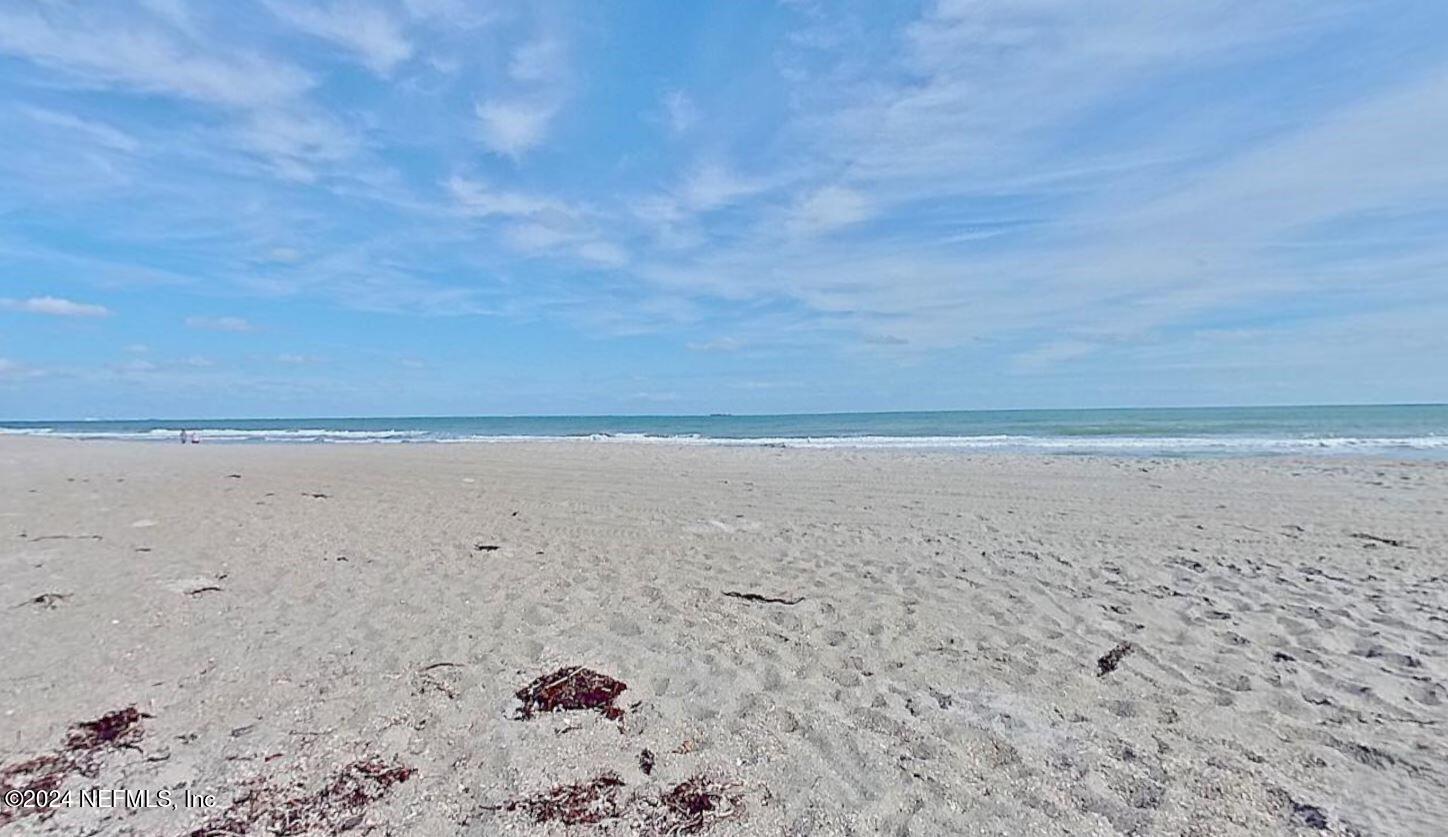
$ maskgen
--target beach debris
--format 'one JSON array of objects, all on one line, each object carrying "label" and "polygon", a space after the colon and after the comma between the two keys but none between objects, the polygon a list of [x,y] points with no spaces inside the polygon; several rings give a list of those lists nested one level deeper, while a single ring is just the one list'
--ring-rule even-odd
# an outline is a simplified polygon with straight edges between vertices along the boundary
[{"label": "beach debris", "polygon": [[1318,830],[1326,830],[1328,826],[1328,818],[1322,809],[1312,805],[1303,804],[1292,801],[1293,815],[1302,823],[1308,827]]},{"label": "beach debris", "polygon": [[603,821],[620,817],[623,809],[618,798],[619,789],[624,787],[624,782],[616,773],[609,771],[600,774],[587,782],[556,786],[547,791],[530,796],[512,799],[497,806],[484,806],[485,810],[523,811],[539,824],[558,822],[568,826],[597,824]]},{"label": "beach debris", "polygon": [[614,700],[629,687],[623,682],[581,666],[568,666],[538,678],[515,693],[522,703],[514,718],[518,720],[529,720],[537,714],[571,710],[596,710],[612,721],[622,718],[624,710],[613,705]]},{"label": "beach debris", "polygon": [[237,473],[231,473],[226,475],[226,478],[235,479],[241,479],[243,474]]},{"label": "beach debris", "polygon": [[56,534],[54,535],[48,535],[31,538],[31,542],[37,542],[49,540],[63,540],[67,539],[82,540],[92,540],[99,541],[103,540],[103,536],[96,534],[81,534],[77,535],[69,534]]},{"label": "beach debris", "polygon": [[[108,713],[95,720],[75,724],[68,730],[65,744],[55,751],[16,763],[0,767],[0,794],[7,796],[19,790],[22,800],[27,792],[55,792],[73,773],[88,777],[96,775],[103,755],[115,749],[135,748],[143,734],[141,720],[151,717],[132,706]],[[7,805],[0,808],[0,826],[33,814],[45,820],[58,809],[51,807],[28,807]]]},{"label": "beach debris", "polygon": [[474,551],[483,552],[491,552],[501,550],[501,545],[491,544],[477,543],[473,547]]},{"label": "beach debris", "polygon": [[218,592],[224,589],[216,585],[203,585],[185,591],[186,595],[193,596],[198,596],[208,592]]},{"label": "beach debris", "polygon": [[158,522],[152,519],[141,519],[131,523],[131,527],[136,528],[149,528],[158,525]]},{"label": "beach debris", "polygon": [[1269,795],[1275,798],[1289,813],[1291,819],[1296,825],[1317,830],[1327,830],[1329,826],[1327,814],[1320,808],[1309,804],[1300,803],[1287,792],[1280,788],[1269,788]]},{"label": "beach debris", "polygon": [[659,799],[660,811],[648,821],[656,833],[670,835],[699,833],[719,822],[738,818],[743,812],[742,797],[739,784],[720,781],[701,774],[694,776],[663,794]]},{"label": "beach debris", "polygon": [[644,749],[639,753],[638,763],[641,771],[646,775],[651,775],[656,763],[656,759],[654,753],[648,749]]},{"label": "beach debris", "polygon": [[375,757],[346,764],[319,788],[309,793],[301,783],[278,787],[261,776],[247,784],[227,809],[188,833],[188,837],[215,837],[246,834],[287,835],[336,834],[362,825],[367,807],[386,796],[394,786],[408,781],[415,773],[415,768],[396,763],[389,764]]},{"label": "beach debris", "polygon": [[699,742],[691,738],[683,740],[680,745],[672,751],[675,753],[683,755],[692,753],[699,749]]},{"label": "beach debris", "polygon": [[800,597],[789,599],[765,596],[757,593],[749,592],[723,591],[722,595],[743,600],[755,602],[788,605],[796,605],[804,601],[804,597]]},{"label": "beach debris", "polygon": [[301,496],[317,499],[327,499],[331,496],[329,494],[317,492],[302,492]]},{"label": "beach debris", "polygon": [[71,594],[65,593],[47,592],[35,596],[19,603],[16,607],[22,607],[30,605],[37,605],[47,609],[56,609],[61,601],[69,598]]},{"label": "beach debris", "polygon": [[557,823],[567,826],[602,824],[606,821],[627,820],[639,833],[657,835],[677,835],[699,833],[719,822],[738,818],[743,812],[741,784],[719,781],[700,773],[656,796],[637,793],[622,797],[623,781],[616,772],[606,771],[584,782],[558,785],[546,791],[508,800],[500,804],[483,806],[484,810],[526,813],[536,824]]},{"label": "beach debris", "polygon": [[1351,537],[1370,542],[1370,544],[1382,544],[1394,547],[1402,547],[1407,546],[1405,542],[1399,539],[1379,536],[1367,533],[1357,532],[1349,534]]},{"label": "beach debris", "polygon": [[[18,791],[22,802],[30,795],[55,791],[73,770],[71,761],[58,754],[51,753],[0,768],[0,790],[7,799]],[[33,814],[45,820],[57,810],[52,807],[30,807],[23,804],[13,805],[6,803],[0,810],[0,827]]]},{"label": "beach debris", "polygon": [[124,709],[112,711],[93,721],[76,724],[69,730],[65,747],[67,751],[88,753],[107,748],[133,747],[142,735],[141,720],[152,716],[138,710],[134,705]]},{"label": "beach debris", "polygon": [[1135,650],[1135,646],[1128,641],[1122,641],[1109,651],[1098,659],[1098,676],[1104,676],[1115,670],[1123,658]]},{"label": "beach debris", "polygon": [[445,674],[444,671],[463,667],[459,662],[435,662],[417,670],[417,679],[416,694],[422,695],[432,691],[439,692],[451,700],[455,700],[459,694],[454,683],[450,682],[451,675]]}]

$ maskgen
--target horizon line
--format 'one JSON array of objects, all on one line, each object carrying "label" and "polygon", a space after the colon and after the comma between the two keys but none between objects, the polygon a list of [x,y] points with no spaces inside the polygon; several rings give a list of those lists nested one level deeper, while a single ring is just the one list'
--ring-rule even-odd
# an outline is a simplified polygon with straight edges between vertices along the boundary
[{"label": "horizon line", "polygon": [[684,418],[768,418],[965,413],[1087,412],[1256,409],[1323,409],[1397,407],[1448,407],[1448,402],[1374,402],[1368,403],[1300,404],[1221,404],[1213,405],[999,408],[896,410],[849,410],[814,412],[748,413],[711,412],[695,413],[457,414],[413,415],[394,414],[390,415],[283,416],[161,417],[13,419],[0,418],[0,425],[63,423],[140,422],[294,421],[403,420],[497,419]]}]

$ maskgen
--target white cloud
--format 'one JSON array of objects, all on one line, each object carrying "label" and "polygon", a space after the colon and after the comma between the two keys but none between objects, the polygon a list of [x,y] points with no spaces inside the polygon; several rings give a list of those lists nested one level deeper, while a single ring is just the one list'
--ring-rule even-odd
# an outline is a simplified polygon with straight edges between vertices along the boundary
[{"label": "white cloud", "polygon": [[9,310],[63,317],[101,317],[110,316],[112,312],[106,307],[92,304],[78,303],[67,299],[45,296],[22,300],[0,299],[0,307]]},{"label": "white cloud", "polygon": [[299,111],[276,109],[254,113],[240,128],[239,137],[247,149],[268,159],[285,177],[308,183],[317,177],[313,166],[319,164],[334,164],[352,157],[358,147],[354,137],[343,127],[328,117]]},{"label": "white cloud", "polygon": [[265,254],[265,260],[271,262],[279,264],[294,264],[302,260],[303,254],[297,248],[281,246],[272,248]]},{"label": "white cloud", "polygon": [[511,225],[503,230],[504,242],[512,249],[531,255],[550,255],[556,257],[577,259],[602,267],[619,267],[627,263],[631,257],[625,249],[603,238],[588,225],[570,222],[564,223],[533,222]]},{"label": "white cloud", "polygon": [[676,136],[686,133],[698,122],[700,114],[698,108],[690,97],[682,91],[674,90],[665,94],[662,101],[667,126],[670,132]]},{"label": "white cloud", "polygon": [[590,241],[580,245],[576,250],[577,255],[586,261],[605,267],[619,267],[629,262],[629,254],[625,249],[615,244],[604,241]]},{"label": "white cloud", "polygon": [[483,4],[462,0],[403,0],[403,5],[411,16],[420,21],[433,21],[455,29],[469,29],[478,27],[494,20],[497,14],[495,10],[483,8]]},{"label": "white cloud", "polygon": [[9,53],[67,74],[75,81],[99,87],[119,86],[220,105],[249,108],[270,105],[294,99],[313,84],[308,75],[285,62],[235,51],[221,52],[190,47],[162,33],[133,25],[105,27],[96,11],[66,15],[62,6],[47,6],[43,15],[39,4],[28,4],[0,11],[0,53]]},{"label": "white cloud", "polygon": [[554,105],[537,101],[511,100],[494,100],[481,103],[476,106],[476,112],[482,124],[482,138],[486,146],[496,153],[516,159],[542,142],[557,111]]},{"label": "white cloud", "polygon": [[32,120],[38,123],[71,131],[84,137],[94,144],[117,151],[131,153],[140,149],[140,142],[129,134],[103,122],[83,119],[70,114],[41,108],[27,107],[23,110]]},{"label": "white cloud", "polygon": [[745,177],[718,163],[710,162],[698,166],[685,181],[679,195],[684,205],[693,210],[708,211],[732,204],[743,198],[760,193],[770,187],[766,181]]},{"label": "white cloud", "polygon": [[537,252],[552,249],[570,241],[574,237],[571,232],[550,225],[538,223],[512,225],[503,232],[506,242],[515,249],[527,252]]},{"label": "white cloud", "polygon": [[788,223],[790,229],[798,234],[810,235],[828,232],[858,223],[871,217],[873,209],[865,196],[856,190],[839,186],[827,186],[807,195],[795,206]]},{"label": "white cloud", "polygon": [[253,331],[255,327],[247,319],[231,316],[212,317],[200,316],[193,316],[185,318],[185,325],[191,329],[225,332],[240,333]]},{"label": "white cloud", "polygon": [[561,41],[554,38],[545,36],[525,43],[516,49],[509,64],[508,73],[516,81],[533,83],[552,82],[560,80],[566,74],[566,52]]},{"label": "white cloud", "polygon": [[413,54],[413,47],[397,21],[381,7],[356,0],[340,0],[328,6],[296,2],[267,2],[267,6],[273,13],[299,30],[315,37],[332,42],[355,54],[363,63],[379,75],[386,76]]},{"label": "white cloud", "polygon": [[30,379],[42,376],[43,371],[16,361],[0,357],[0,381],[17,381]]},{"label": "white cloud", "polygon": [[[165,3],[158,10],[170,26],[150,25],[143,15],[110,14],[108,5],[86,8],[47,4],[45,15],[36,10],[0,9],[0,54],[9,53],[56,72],[60,80],[72,85],[170,96],[227,110],[240,120],[229,140],[244,150],[267,158],[281,174],[292,180],[312,181],[315,163],[339,161],[357,151],[357,144],[346,128],[304,100],[316,81],[306,72],[283,59],[227,43],[213,33],[201,31],[191,18],[179,21]],[[138,151],[138,141],[109,125],[46,111],[32,111],[33,117],[89,136],[93,142],[116,151]],[[168,132],[163,150],[184,150],[188,156],[217,162],[221,159],[214,136],[195,144],[209,129],[190,134],[184,130]]]},{"label": "white cloud", "polygon": [[735,352],[744,348],[745,344],[742,340],[732,337],[722,337],[704,341],[689,342],[686,347],[691,351],[702,352]]},{"label": "white cloud", "polygon": [[1090,354],[1099,347],[1094,343],[1078,340],[1062,340],[1047,343],[1036,348],[1016,355],[1013,362],[1016,368],[1023,371],[1038,371],[1060,363],[1080,358]]},{"label": "white cloud", "polygon": [[447,188],[460,208],[468,214],[481,217],[493,216],[514,217],[525,217],[547,213],[572,214],[572,210],[561,202],[549,198],[516,192],[495,191],[482,181],[455,175],[447,181]]}]

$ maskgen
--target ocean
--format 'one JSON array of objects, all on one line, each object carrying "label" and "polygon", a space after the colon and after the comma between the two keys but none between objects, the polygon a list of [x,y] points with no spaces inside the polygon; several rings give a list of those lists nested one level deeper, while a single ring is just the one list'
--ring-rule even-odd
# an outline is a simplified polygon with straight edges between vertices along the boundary
[{"label": "ocean", "polygon": [[0,421],[0,434],[177,442],[183,429],[209,443],[468,443],[571,439],[608,443],[658,443],[773,446],[809,448],[883,448],[1172,456],[1347,454],[1448,457],[1448,405],[1423,405],[897,412],[776,415],[446,417],[81,421]]}]

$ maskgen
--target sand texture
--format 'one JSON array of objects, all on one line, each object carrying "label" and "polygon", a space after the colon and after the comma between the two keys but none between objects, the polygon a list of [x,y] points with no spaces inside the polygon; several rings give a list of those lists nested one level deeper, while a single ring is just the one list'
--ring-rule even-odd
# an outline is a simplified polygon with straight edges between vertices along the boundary
[{"label": "sand texture", "polygon": [[9,788],[116,788],[216,794],[212,808],[81,807],[0,811],[0,833],[181,835],[207,827],[211,833],[876,835],[1015,834],[1444,834],[1448,809],[1448,464],[1345,459],[1180,461],[558,443],[367,446],[185,446],[0,438],[0,780]]}]

